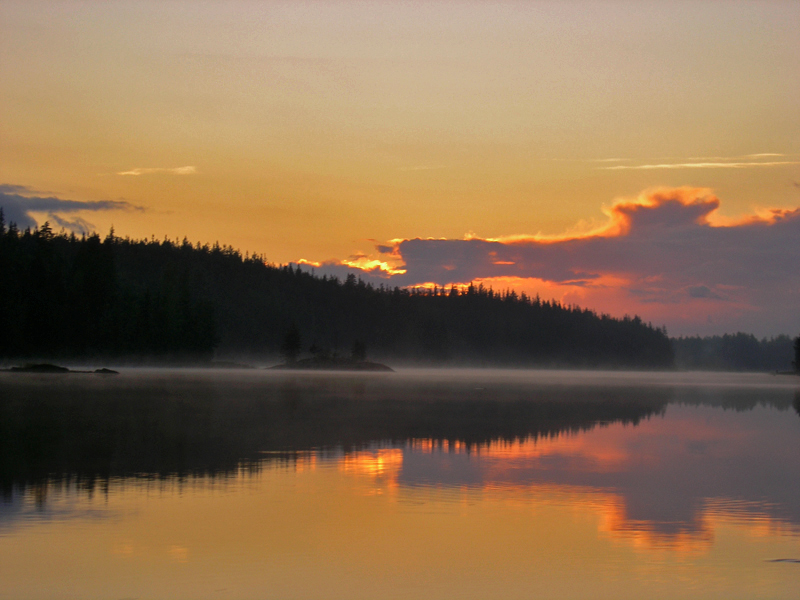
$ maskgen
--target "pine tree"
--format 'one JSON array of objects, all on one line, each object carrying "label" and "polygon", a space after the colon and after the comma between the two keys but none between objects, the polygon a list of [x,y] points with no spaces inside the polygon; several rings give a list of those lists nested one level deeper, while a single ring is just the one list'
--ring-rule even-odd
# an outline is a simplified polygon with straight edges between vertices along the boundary
[{"label": "pine tree", "polygon": [[352,360],[357,361],[364,361],[366,358],[366,346],[364,342],[360,340],[356,340],[353,344],[351,352],[351,356]]},{"label": "pine tree", "polygon": [[281,351],[287,363],[295,363],[301,349],[301,339],[299,331],[295,322],[293,320],[287,332],[282,345]]}]

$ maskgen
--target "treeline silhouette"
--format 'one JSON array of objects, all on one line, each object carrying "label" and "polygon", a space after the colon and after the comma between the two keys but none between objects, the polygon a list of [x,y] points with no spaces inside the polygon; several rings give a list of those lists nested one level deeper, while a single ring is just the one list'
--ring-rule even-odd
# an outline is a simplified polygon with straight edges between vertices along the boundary
[{"label": "treeline silhouette", "polygon": [[673,338],[672,342],[675,353],[675,363],[678,368],[694,370],[762,371],[786,371],[793,370],[794,342],[789,336],[785,335],[758,340],[754,335],[739,332],[735,334],[727,334],[719,336]]},{"label": "treeline silhouette", "polygon": [[653,367],[672,366],[673,352],[666,331],[629,316],[618,319],[582,308],[472,285],[467,288],[404,289],[370,285],[349,275],[345,281],[316,275],[291,266],[273,266],[260,255],[243,255],[231,247],[164,240],[136,240],[109,235],[104,238],[56,233],[48,226],[22,232],[0,222],[0,357],[131,357],[210,358],[216,350],[218,356],[277,356],[293,323],[297,326],[304,351],[312,346],[334,355],[360,344],[374,357],[443,363]]},{"label": "treeline silhouette", "polygon": [[104,241],[97,234],[79,238],[73,235],[55,234],[47,223],[39,229],[20,232],[12,225],[6,228],[0,215],[0,357],[11,358],[36,357],[167,356],[174,358],[211,357],[217,338],[212,304],[194,292],[183,271],[176,270],[169,264],[151,264],[153,272],[144,277],[128,266],[130,260],[124,256],[129,245],[110,234]]}]

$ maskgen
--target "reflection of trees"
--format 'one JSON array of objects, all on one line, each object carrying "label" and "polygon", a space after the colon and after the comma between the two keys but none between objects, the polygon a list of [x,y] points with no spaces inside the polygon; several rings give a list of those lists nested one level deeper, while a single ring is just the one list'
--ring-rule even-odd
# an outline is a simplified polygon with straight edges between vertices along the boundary
[{"label": "reflection of trees", "polygon": [[476,389],[470,384],[392,384],[359,378],[287,378],[240,384],[232,377],[216,384],[211,378],[188,380],[118,378],[113,380],[62,378],[50,385],[26,376],[5,376],[0,404],[0,485],[7,494],[12,487],[68,477],[87,487],[113,477],[209,474],[230,472],[242,464],[252,464],[264,458],[264,451],[336,448],[353,449],[378,441],[399,442],[411,439],[450,440],[472,445],[499,439],[511,440],[581,431],[610,422],[638,423],[641,419],[663,410],[669,398],[668,391],[547,387],[532,389],[501,384],[489,389]]},{"label": "reflection of trees", "polygon": [[719,336],[671,338],[676,364],[680,369],[697,370],[768,371],[784,371],[789,368],[792,355],[792,339],[786,335],[780,335],[769,339],[765,338],[759,340],[753,335],[740,332],[735,334],[727,334]]},{"label": "reflection of trees", "polygon": [[739,412],[750,411],[758,407],[771,407],[781,411],[791,410],[792,400],[790,394],[767,394],[759,393],[745,387],[740,388],[689,388],[677,391],[672,398],[673,402],[691,406],[706,405]]}]

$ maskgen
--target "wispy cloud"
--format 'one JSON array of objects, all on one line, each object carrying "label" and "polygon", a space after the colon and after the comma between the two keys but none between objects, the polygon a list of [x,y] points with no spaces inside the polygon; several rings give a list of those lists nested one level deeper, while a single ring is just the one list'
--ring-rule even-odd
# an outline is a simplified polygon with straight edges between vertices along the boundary
[{"label": "wispy cloud", "polygon": [[734,156],[694,156],[682,158],[670,157],[666,157],[662,160],[680,160],[703,161],[714,161],[718,160],[723,161],[739,161],[748,159],[774,158],[787,156],[785,154],[779,153],[754,153],[752,154]]},{"label": "wispy cloud", "polygon": [[419,171],[438,170],[447,168],[443,165],[430,165],[432,166],[424,165],[418,165],[420,166],[399,167],[398,170],[404,172],[415,171]]},{"label": "wispy cloud", "polygon": [[38,226],[38,221],[30,213],[44,213],[48,220],[65,229],[77,233],[90,233],[94,228],[92,224],[79,217],[67,218],[63,215],[80,212],[117,211],[143,211],[144,208],[122,200],[83,201],[59,198],[55,196],[44,196],[39,192],[27,186],[8,184],[0,184],[0,206],[3,210],[5,220],[9,223],[13,223],[22,228]]},{"label": "wispy cloud", "polygon": [[636,165],[617,165],[602,167],[598,167],[598,169],[607,170],[648,170],[671,169],[737,169],[763,167],[770,167],[790,165],[799,165],[800,161],[771,161],[767,162],[751,161],[745,162],[697,162],[667,163]]},{"label": "wispy cloud", "polygon": [[117,175],[128,176],[138,176],[150,174],[156,174],[160,173],[176,175],[192,175],[198,172],[196,166],[183,166],[185,167],[165,168],[160,167],[144,168],[135,168],[130,170],[116,173]]}]

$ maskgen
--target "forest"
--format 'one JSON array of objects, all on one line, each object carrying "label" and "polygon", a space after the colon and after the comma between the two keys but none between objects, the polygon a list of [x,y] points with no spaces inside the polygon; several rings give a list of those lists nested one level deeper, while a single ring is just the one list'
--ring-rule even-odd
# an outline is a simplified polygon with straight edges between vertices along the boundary
[{"label": "forest", "polygon": [[676,366],[680,369],[699,370],[750,371],[789,371],[794,369],[796,346],[800,345],[800,336],[794,341],[787,335],[758,339],[753,334],[740,333],[701,337],[697,336],[673,338],[672,342],[675,353]]},{"label": "forest", "polygon": [[0,216],[0,359],[99,359],[160,364],[230,359],[276,359],[289,331],[293,329],[300,333],[301,349],[344,355],[355,346],[377,358],[416,364],[451,364],[666,368],[673,365],[673,350],[665,331],[634,317],[614,318],[588,310],[509,291],[499,292],[479,286],[425,289],[404,289],[369,285],[351,275],[345,280],[316,276],[293,266],[274,266],[260,255],[244,255],[229,246],[151,239],[137,240],[115,236],[113,230],[104,238],[54,232],[48,224],[21,232],[12,224],[7,225]]}]

